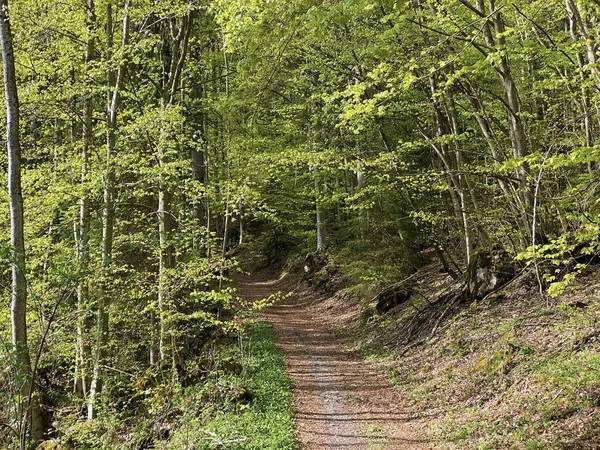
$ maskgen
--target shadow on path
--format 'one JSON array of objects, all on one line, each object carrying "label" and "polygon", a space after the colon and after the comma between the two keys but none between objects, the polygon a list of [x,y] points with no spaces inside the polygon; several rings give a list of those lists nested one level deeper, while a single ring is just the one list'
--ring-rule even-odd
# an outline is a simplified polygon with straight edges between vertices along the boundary
[{"label": "shadow on path", "polygon": [[289,282],[262,274],[238,278],[239,293],[247,300],[259,300],[279,291],[286,293],[296,289],[292,296],[265,311],[265,319],[274,325],[278,347],[285,357],[288,375],[293,383],[293,401],[297,438],[302,444],[302,448],[311,450],[332,449],[396,449],[409,450],[430,448],[424,439],[426,426],[423,419],[419,418],[407,403],[401,399],[386,377],[374,363],[361,359],[359,355],[347,348],[332,334],[330,318],[337,313],[335,304],[325,313],[318,307],[321,302],[331,300]]}]

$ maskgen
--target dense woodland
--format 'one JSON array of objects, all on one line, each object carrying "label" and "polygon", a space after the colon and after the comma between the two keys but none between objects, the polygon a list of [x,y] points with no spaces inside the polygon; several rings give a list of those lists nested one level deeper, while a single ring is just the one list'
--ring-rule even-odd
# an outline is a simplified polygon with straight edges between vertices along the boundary
[{"label": "dense woodland", "polygon": [[288,0],[123,0],[2,0],[1,33],[8,114],[1,112],[10,146],[0,157],[3,192],[0,197],[0,288],[3,300],[0,316],[0,444],[24,448],[46,436],[77,435],[76,424],[106,421],[131,407],[122,400],[136,387],[140,404],[152,397],[142,380],[154,377],[154,386],[176,385],[191,375],[190,360],[209,366],[213,342],[240,334],[242,317],[248,309],[228,281],[240,252],[262,253],[264,264],[280,265],[286,258],[316,252],[333,257],[348,280],[373,293],[414,273],[432,253],[469,298],[481,297],[524,270],[532,270],[540,290],[560,294],[600,251],[600,145],[600,6],[592,0]]}]

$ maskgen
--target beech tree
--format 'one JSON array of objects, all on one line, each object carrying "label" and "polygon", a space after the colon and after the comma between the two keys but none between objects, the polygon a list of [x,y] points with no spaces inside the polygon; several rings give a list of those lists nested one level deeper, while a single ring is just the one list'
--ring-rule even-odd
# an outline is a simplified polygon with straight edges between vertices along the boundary
[{"label": "beech tree", "polygon": [[0,6],[0,39],[2,54],[7,128],[6,145],[8,153],[8,191],[10,210],[10,221],[12,278],[11,311],[12,341],[16,355],[15,362],[17,366],[17,382],[20,386],[18,434],[20,448],[26,448],[29,437],[35,442],[41,441],[44,432],[38,393],[34,386],[34,375],[31,364],[27,335],[27,297],[26,262],[24,234],[24,220],[21,173],[20,119],[18,89],[16,81],[15,63],[9,6],[7,1],[1,1]]}]

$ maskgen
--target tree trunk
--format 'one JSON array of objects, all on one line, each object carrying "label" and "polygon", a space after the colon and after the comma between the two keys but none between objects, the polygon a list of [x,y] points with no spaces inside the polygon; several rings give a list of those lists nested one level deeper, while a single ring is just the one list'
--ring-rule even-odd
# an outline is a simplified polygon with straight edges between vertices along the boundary
[{"label": "tree trunk", "polygon": [[12,342],[16,355],[17,370],[21,397],[19,410],[20,416],[18,423],[22,424],[24,418],[26,426],[20,428],[20,446],[24,449],[27,439],[27,431],[34,442],[42,441],[44,430],[41,410],[35,389],[28,347],[26,315],[27,305],[27,282],[25,277],[26,267],[24,235],[24,223],[23,200],[21,186],[21,154],[19,125],[20,117],[13,48],[13,41],[7,0],[0,0],[0,41],[2,52],[4,83],[7,119],[8,187],[10,215],[12,256],[11,324],[12,328]]},{"label": "tree trunk", "polygon": [[315,209],[316,227],[316,247],[318,252],[324,249],[324,238],[322,222],[322,218],[321,207],[320,203],[321,191],[319,179],[318,169],[315,165],[312,170],[314,178]]},{"label": "tree trunk", "polygon": [[[569,22],[568,26],[570,35],[573,41],[577,42],[579,39],[577,32],[578,26],[582,36],[586,43],[588,62],[591,68],[595,71],[596,81],[596,85],[600,86],[596,61],[596,55],[594,49],[594,42],[588,38],[588,34],[589,24],[585,25],[578,7],[573,0],[565,0],[566,8],[568,15]],[[586,139],[586,146],[591,148],[594,144],[593,127],[591,117],[591,105],[590,96],[585,85],[585,64],[584,59],[580,52],[576,50],[576,55],[579,71],[579,77],[582,82],[581,91],[581,99],[584,122],[584,128]]]},{"label": "tree trunk", "polygon": [[170,316],[170,304],[167,280],[168,276],[168,270],[174,267],[174,261],[172,249],[170,242],[170,235],[172,231],[171,221],[168,216],[170,207],[169,194],[166,190],[164,180],[159,191],[158,208],[159,242],[160,246],[159,259],[158,288],[158,293],[159,323],[160,330],[159,337],[159,350],[160,360],[164,360],[168,358],[171,353],[169,333],[171,333]]},{"label": "tree trunk", "polygon": [[[596,52],[595,32],[594,27],[590,22],[589,15],[582,10],[575,0],[566,0],[566,7],[569,17],[573,24],[577,24],[582,35],[584,41],[586,45],[587,57],[590,69],[593,71],[595,78],[597,88],[600,89],[600,69],[597,64],[598,59]],[[574,27],[571,25],[572,35],[573,36]]]},{"label": "tree trunk", "polygon": [[[161,142],[158,147],[158,163],[161,168],[161,172],[159,176],[158,207],[159,260],[158,265],[158,292],[157,299],[159,314],[159,356],[161,360],[171,359],[174,379],[176,374],[176,347],[172,321],[172,301],[168,288],[168,271],[176,265],[172,246],[170,242],[170,235],[174,228],[170,202],[171,198],[170,187],[166,176],[162,168],[170,162],[168,154],[163,150],[168,147],[169,133],[163,128],[160,132]],[[164,30],[163,35],[170,36],[170,46],[165,40],[160,56],[163,69],[163,77],[160,95],[161,99],[160,107],[164,110],[168,110],[175,102],[178,84],[183,70],[188,45],[191,21],[190,15],[178,19],[172,18],[166,24],[169,28]]]},{"label": "tree trunk", "polygon": [[[499,59],[498,63],[494,66],[499,76],[505,95],[505,106],[507,110],[509,126],[509,134],[514,158],[523,158],[530,153],[527,145],[525,129],[521,115],[521,105],[518,90],[512,76],[510,63],[507,55],[503,54]],[[484,18],[490,14],[493,33],[489,23],[484,26],[483,33],[486,45],[495,51],[505,51],[506,46],[505,31],[505,26],[500,11],[496,10],[494,0],[488,0],[488,6],[486,10],[482,0],[476,0],[477,9]],[[517,169],[517,176],[519,180],[519,191],[522,208],[525,212],[526,218],[530,217],[528,212],[533,204],[532,184],[527,180],[530,171],[528,162],[522,162]]]},{"label": "tree trunk", "polygon": [[[462,181],[460,172],[462,171],[460,152],[456,151],[453,158],[450,152],[447,144],[443,142],[439,143],[431,140],[430,144],[433,149],[440,159],[447,173],[445,178],[448,185],[448,189],[452,203],[457,224],[461,227],[464,256],[464,260],[467,266],[471,260],[473,252],[473,236],[472,238],[470,219],[468,213],[469,207],[467,203],[465,190],[467,189],[466,183]],[[437,100],[438,95],[437,84],[435,79],[432,75],[429,79],[432,100],[435,113],[435,137],[439,139],[448,134],[452,133],[457,134],[458,130],[455,119],[443,115],[443,105],[440,100]],[[426,135],[422,134],[428,139]]]},{"label": "tree trunk", "polygon": [[[104,363],[109,334],[109,318],[110,294],[107,290],[106,278],[112,263],[113,236],[115,217],[114,205],[115,175],[113,164],[116,142],[116,133],[118,105],[123,78],[123,63],[121,62],[116,75],[113,69],[109,69],[108,76],[106,154],[105,161],[104,204],[102,216],[103,221],[101,266],[102,276],[97,318],[96,347],[95,351],[93,373],[88,400],[88,420],[95,418],[95,399],[98,393],[102,391],[102,367]],[[112,17],[112,2],[107,4],[107,58],[110,62],[112,58],[112,36],[113,32]],[[121,50],[125,49],[128,43],[129,19],[129,0],[126,0],[124,5],[123,32]]]},{"label": "tree trunk", "polygon": [[244,240],[244,210],[245,212],[244,199],[242,195],[239,200],[238,204],[239,210],[239,235],[238,244],[243,244]]},{"label": "tree trunk", "polygon": [[[224,259],[226,255],[229,240],[230,228],[230,222],[231,210],[230,206],[231,196],[230,187],[228,184],[226,195],[225,203],[224,220],[222,242],[221,257]],[[228,181],[230,171],[228,166]],[[224,274],[221,270],[221,276]]]},{"label": "tree trunk", "polygon": [[[93,108],[93,101],[91,92],[86,88],[83,93],[82,147],[81,154],[82,159],[81,166],[81,192],[79,218],[76,235],[76,244],[79,269],[82,276],[77,287],[77,343],[75,377],[74,386],[76,394],[85,398],[89,392],[90,384],[90,360],[91,350],[88,340],[90,325],[88,309],[88,285],[87,276],[89,252],[89,240],[90,222],[89,203],[87,183],[89,158],[93,148],[94,138],[92,118]],[[91,36],[96,26],[95,6],[93,0],[88,0],[87,7],[88,14],[87,19],[87,30],[90,35],[86,45],[85,62],[86,68],[95,58],[94,40]]]}]

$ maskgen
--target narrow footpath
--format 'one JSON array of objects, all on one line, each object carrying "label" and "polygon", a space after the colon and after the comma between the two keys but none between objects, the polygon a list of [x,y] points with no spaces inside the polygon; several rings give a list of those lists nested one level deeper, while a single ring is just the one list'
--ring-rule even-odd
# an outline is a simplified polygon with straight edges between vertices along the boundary
[{"label": "narrow footpath", "polygon": [[276,339],[279,348],[286,360],[288,374],[293,384],[293,406],[295,413],[296,436],[303,450],[340,449],[360,449],[379,450],[396,449],[409,450],[430,448],[424,439],[426,425],[422,419],[417,418],[407,403],[401,399],[385,375],[375,363],[366,361],[338,340],[332,332],[332,328],[341,324],[338,319],[345,314],[350,314],[338,300],[320,296],[311,290],[300,287],[286,280],[280,280],[264,275],[254,275],[238,279],[240,294],[248,300],[259,300],[279,291],[286,293],[294,291],[294,295],[265,310],[265,319],[274,325]]}]

